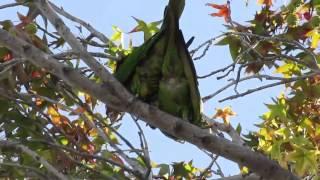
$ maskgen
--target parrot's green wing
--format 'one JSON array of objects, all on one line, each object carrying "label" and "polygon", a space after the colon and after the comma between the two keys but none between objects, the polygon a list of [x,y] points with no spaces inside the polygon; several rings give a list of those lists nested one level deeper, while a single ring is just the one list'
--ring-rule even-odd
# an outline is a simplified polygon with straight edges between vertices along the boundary
[{"label": "parrot's green wing", "polygon": [[185,75],[187,79],[189,85],[192,105],[193,113],[192,123],[198,125],[202,124],[201,123],[201,98],[198,87],[198,83],[196,75],[196,71],[191,57],[185,44],[185,39],[184,41],[183,35],[181,31],[179,31],[178,42],[180,42],[179,45],[180,58],[181,58],[183,64]]},{"label": "parrot's green wing", "polygon": [[171,0],[166,10],[166,15],[165,22],[167,23],[166,34],[168,38],[167,43],[167,48],[165,52],[162,68],[162,78],[160,82],[158,99],[159,103],[159,108],[163,110],[190,122],[197,125],[201,125],[201,119],[200,106],[201,102],[198,87],[198,83],[196,77],[196,71],[189,53],[182,33],[179,28],[179,19],[184,6],[184,1],[175,0]]},{"label": "parrot's green wing", "polygon": [[150,50],[159,39],[163,33],[160,31],[142,45],[141,46],[134,49],[132,53],[127,56],[121,63],[117,64],[116,70],[114,74],[114,75],[120,82],[124,83],[131,77],[135,70],[138,64],[147,57],[148,53]]}]

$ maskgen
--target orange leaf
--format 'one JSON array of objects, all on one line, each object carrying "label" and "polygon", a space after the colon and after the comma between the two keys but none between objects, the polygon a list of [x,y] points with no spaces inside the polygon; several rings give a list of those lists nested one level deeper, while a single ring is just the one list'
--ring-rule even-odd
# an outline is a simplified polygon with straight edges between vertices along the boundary
[{"label": "orange leaf", "polygon": [[206,5],[219,10],[217,13],[212,13],[209,15],[216,17],[214,16],[220,17],[224,17],[224,18],[226,22],[230,22],[231,18],[231,12],[229,3],[222,5],[215,4],[211,3],[207,3]]},{"label": "orange leaf", "polygon": [[272,0],[258,0],[258,3],[261,4],[265,4],[267,6],[272,6],[273,3]]},{"label": "orange leaf", "polygon": [[36,98],[35,102],[36,106],[38,106],[42,105],[43,101],[41,98]]},{"label": "orange leaf", "polygon": [[56,115],[58,116],[51,116],[52,123],[57,126],[67,128],[71,127],[70,126],[70,121],[66,116],[60,115]]},{"label": "orange leaf", "polygon": [[60,116],[53,116],[52,115],[51,120],[54,125],[60,125],[61,124],[61,120]]},{"label": "orange leaf", "polygon": [[65,116],[61,115],[60,118],[61,123],[65,124],[70,125],[70,120]]},{"label": "orange leaf", "polygon": [[9,61],[13,59],[13,57],[12,53],[10,53],[6,54],[3,58],[3,61],[6,61],[4,62]]},{"label": "orange leaf", "polygon": [[213,118],[222,118],[225,124],[230,124],[230,116],[233,116],[237,114],[231,110],[233,109],[229,108],[231,107],[227,107],[222,109],[218,109],[215,111],[217,111],[215,115],[214,114]]},{"label": "orange leaf", "polygon": [[90,154],[94,154],[95,150],[95,146],[94,145],[90,143],[90,144],[87,145],[87,152]]}]

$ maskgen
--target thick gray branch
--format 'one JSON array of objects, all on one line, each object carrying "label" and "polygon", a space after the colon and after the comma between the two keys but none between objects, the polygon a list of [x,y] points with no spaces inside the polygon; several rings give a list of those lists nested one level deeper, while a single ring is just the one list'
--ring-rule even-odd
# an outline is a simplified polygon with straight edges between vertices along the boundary
[{"label": "thick gray branch", "polygon": [[298,178],[289,172],[280,167],[276,162],[269,159],[263,155],[256,153],[245,147],[237,145],[225,139],[214,136],[207,131],[191,124],[171,115],[161,111],[157,108],[144,103],[133,96],[117,81],[109,73],[105,78],[107,83],[100,84],[96,84],[80,74],[79,72],[71,68],[65,66],[35,47],[20,39],[11,35],[6,31],[0,29],[0,43],[15,53],[24,57],[37,66],[44,68],[57,76],[73,87],[81,90],[96,97],[98,99],[115,109],[128,112],[151,125],[158,128],[167,133],[193,144],[210,152],[224,157],[237,163],[248,167],[254,172],[266,179],[273,179],[294,180]]}]

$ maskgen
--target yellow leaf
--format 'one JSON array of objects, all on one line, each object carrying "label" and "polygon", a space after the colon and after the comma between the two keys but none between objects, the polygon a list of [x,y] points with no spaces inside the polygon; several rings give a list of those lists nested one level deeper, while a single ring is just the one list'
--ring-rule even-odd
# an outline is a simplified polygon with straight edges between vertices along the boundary
[{"label": "yellow leaf", "polygon": [[244,175],[248,174],[249,173],[249,169],[247,167],[243,166],[241,169],[241,174]]},{"label": "yellow leaf", "polygon": [[305,35],[311,38],[311,48],[316,48],[318,45],[320,39],[320,35],[317,30],[313,30],[309,32]]},{"label": "yellow leaf", "polygon": [[58,113],[57,109],[52,106],[49,106],[47,111],[48,115],[53,116],[60,116],[59,111]]},{"label": "yellow leaf", "polygon": [[91,129],[89,132],[89,136],[93,137],[97,137],[98,135],[98,133],[96,129]]},{"label": "yellow leaf", "polygon": [[87,104],[91,104],[92,103],[92,99],[90,95],[89,94],[85,94],[85,101]]}]

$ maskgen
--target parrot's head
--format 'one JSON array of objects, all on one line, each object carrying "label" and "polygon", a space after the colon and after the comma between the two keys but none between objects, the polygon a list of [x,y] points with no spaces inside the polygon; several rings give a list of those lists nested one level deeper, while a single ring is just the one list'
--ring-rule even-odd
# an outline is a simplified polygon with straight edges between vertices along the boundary
[{"label": "parrot's head", "polygon": [[177,13],[176,16],[178,17],[175,17],[179,19],[182,14],[183,11],[185,6],[185,0],[169,0],[169,8],[173,8],[172,10]]}]

